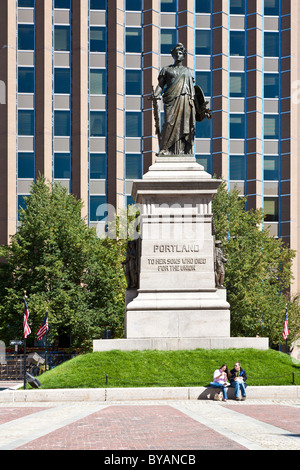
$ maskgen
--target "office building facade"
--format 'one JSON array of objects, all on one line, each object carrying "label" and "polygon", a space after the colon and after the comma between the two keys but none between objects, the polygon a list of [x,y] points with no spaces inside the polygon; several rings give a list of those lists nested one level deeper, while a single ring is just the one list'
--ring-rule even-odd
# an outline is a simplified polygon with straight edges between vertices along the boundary
[{"label": "office building facade", "polygon": [[[208,172],[226,179],[229,188],[237,187],[242,195],[247,195],[247,209],[262,207],[266,213],[265,221],[272,235],[280,237],[298,251],[299,198],[298,193],[298,87],[298,35],[299,5],[290,0],[3,0],[0,24],[0,173],[0,243],[7,243],[11,234],[15,233],[18,223],[18,208],[23,206],[33,181],[42,173],[50,181],[58,181],[84,201],[83,215],[101,232],[105,223],[105,204],[118,211],[132,202],[131,191],[132,180],[141,177],[154,160],[158,148],[150,96],[160,69],[171,62],[170,50],[178,42],[183,42],[188,52],[185,63],[194,71],[196,82],[202,87],[213,111],[213,120],[197,123],[195,139],[195,156]],[[300,261],[297,257],[294,267],[294,292],[300,282]]]}]

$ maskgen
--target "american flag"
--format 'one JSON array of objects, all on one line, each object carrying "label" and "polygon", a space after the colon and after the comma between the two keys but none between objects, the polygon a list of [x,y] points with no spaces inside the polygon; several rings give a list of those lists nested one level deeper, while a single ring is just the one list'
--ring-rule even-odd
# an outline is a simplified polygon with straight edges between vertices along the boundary
[{"label": "american flag", "polygon": [[27,336],[31,333],[31,330],[28,323],[29,313],[28,304],[27,306],[26,298],[24,298],[24,319],[23,323],[24,327],[24,337],[26,340]]},{"label": "american flag", "polygon": [[286,306],[286,311],[285,320],[282,333],[283,338],[286,340],[288,335],[289,335],[288,320],[288,313],[287,308]]},{"label": "american flag", "polygon": [[48,312],[46,312],[44,319],[38,331],[37,332],[37,339],[39,340],[43,339],[42,338],[47,332],[49,330],[48,325]]}]

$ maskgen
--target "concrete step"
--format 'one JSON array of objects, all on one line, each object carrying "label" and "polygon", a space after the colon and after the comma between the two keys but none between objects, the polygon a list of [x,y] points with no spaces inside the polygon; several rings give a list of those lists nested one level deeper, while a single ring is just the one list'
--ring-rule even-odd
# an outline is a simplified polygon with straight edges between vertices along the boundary
[{"label": "concrete step", "polygon": [[[107,402],[120,401],[161,400],[206,400],[213,399],[213,394],[219,389],[214,389],[210,387],[150,387],[142,388],[108,388],[64,389],[44,389],[20,390],[3,390],[0,394],[0,403],[7,402],[69,402],[92,401],[103,401]],[[292,385],[288,386],[247,386],[247,398],[263,400],[264,399],[300,399],[300,386]],[[232,398],[233,389],[229,392]]]}]

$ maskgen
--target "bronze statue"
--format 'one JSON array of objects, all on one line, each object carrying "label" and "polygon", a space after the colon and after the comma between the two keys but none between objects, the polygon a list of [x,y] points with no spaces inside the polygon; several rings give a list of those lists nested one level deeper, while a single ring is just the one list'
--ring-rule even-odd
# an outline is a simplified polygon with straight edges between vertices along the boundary
[{"label": "bronze statue", "polygon": [[130,240],[127,244],[127,251],[126,260],[122,262],[123,267],[125,267],[125,274],[127,282],[127,289],[137,289],[139,280],[138,270],[138,266],[137,247],[136,240]]},{"label": "bronze statue", "polygon": [[[151,97],[153,101],[156,127],[156,133],[159,139],[159,155],[166,155],[191,154],[193,151],[193,146],[196,121],[201,121],[206,118],[211,118],[211,111],[207,106],[202,90],[198,85],[194,86],[194,79],[191,71],[188,67],[181,65],[187,52],[184,46],[179,42],[171,52],[174,60],[174,64],[162,68],[158,78],[158,84]],[[164,122],[161,132],[159,125],[159,115],[157,103],[162,92],[164,107]]]},{"label": "bronze statue", "polygon": [[224,264],[227,263],[228,259],[224,257],[224,255],[221,247],[222,245],[221,241],[217,240],[215,243],[215,271],[216,287],[219,288],[223,288],[224,286],[225,274],[225,269]]}]

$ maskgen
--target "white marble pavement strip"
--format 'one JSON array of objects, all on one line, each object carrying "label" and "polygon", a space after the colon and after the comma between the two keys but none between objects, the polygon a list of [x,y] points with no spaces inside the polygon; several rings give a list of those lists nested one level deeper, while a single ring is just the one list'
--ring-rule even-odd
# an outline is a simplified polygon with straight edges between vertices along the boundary
[{"label": "white marble pavement strip", "polygon": [[80,406],[76,404],[67,405],[63,404],[63,405],[52,407],[46,410],[40,411],[12,421],[4,424],[0,425],[0,450],[11,450],[15,449],[62,427],[66,426],[91,414],[106,408],[108,405],[87,405]]},{"label": "white marble pavement strip", "polygon": [[[271,425],[226,408],[217,403],[194,403],[188,402],[183,405],[170,405],[181,411],[190,417],[228,438],[234,441],[250,450],[300,450],[300,438],[292,433],[276,426]],[[237,404],[237,406],[243,406],[243,404]]]}]

